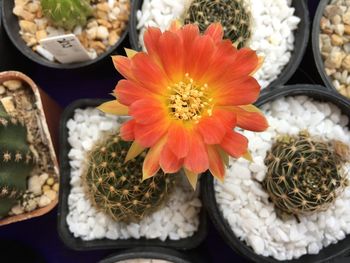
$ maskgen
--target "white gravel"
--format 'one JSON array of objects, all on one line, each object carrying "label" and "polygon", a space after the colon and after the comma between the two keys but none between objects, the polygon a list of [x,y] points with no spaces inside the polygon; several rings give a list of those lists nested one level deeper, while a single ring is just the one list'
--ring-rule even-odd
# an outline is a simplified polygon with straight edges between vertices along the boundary
[{"label": "white gravel", "polygon": [[[265,61],[261,69],[255,75],[260,84],[263,88],[267,87],[271,82],[277,78],[291,58],[291,53],[294,48],[294,32],[301,19],[294,15],[295,10],[291,5],[291,0],[246,0],[250,6],[252,17],[252,36],[249,45],[252,49],[256,50],[258,54],[265,57]],[[138,18],[137,30],[139,30],[139,42],[144,49],[143,40],[143,35],[147,26],[153,26],[158,27],[163,31],[169,27],[172,20],[182,18],[192,0],[144,0],[141,10],[137,11],[137,20]]]},{"label": "white gravel", "polygon": [[[250,163],[244,159],[230,160],[230,166],[223,184],[216,181],[215,186],[216,198],[220,209],[237,237],[244,241],[253,248],[256,253],[265,256],[271,256],[279,260],[288,260],[299,257],[305,254],[316,254],[323,248],[344,238],[350,231],[350,187],[347,187],[331,206],[328,210],[308,216],[300,216],[300,224],[293,218],[287,221],[283,221],[277,217],[272,203],[268,201],[268,196],[258,181],[263,181],[267,169],[264,163],[264,159],[277,134],[296,134],[301,130],[307,129],[311,135],[316,135],[329,140],[334,139],[340,140],[349,145],[350,141],[350,133],[347,125],[349,121],[347,117],[342,115],[339,108],[331,104],[317,102],[305,96],[282,98],[262,107],[271,126],[264,133],[243,132],[249,140],[249,145],[254,161]],[[346,168],[350,169],[350,165],[348,163]]]},{"label": "white gravel", "polygon": [[133,238],[138,239],[142,237],[149,239],[159,239],[163,241],[168,238],[172,240],[178,240],[192,236],[198,230],[199,222],[199,214],[201,207],[201,202],[198,196],[198,192],[194,192],[189,184],[180,185],[176,188],[163,208],[156,212],[146,217],[138,223],[125,223],[115,222],[106,215],[96,210],[91,204],[84,191],[81,178],[83,162],[86,152],[90,150],[94,143],[103,133],[116,129],[120,126],[122,119],[115,116],[106,115],[95,109],[90,108],[86,109],[76,109],[74,117],[67,122],[67,127],[69,131],[68,141],[72,148],[68,155],[70,159],[71,173],[71,191],[68,198],[69,212],[66,219],[70,230],[75,237],[79,237],[85,240],[92,240],[105,238],[112,239],[124,239]]}]

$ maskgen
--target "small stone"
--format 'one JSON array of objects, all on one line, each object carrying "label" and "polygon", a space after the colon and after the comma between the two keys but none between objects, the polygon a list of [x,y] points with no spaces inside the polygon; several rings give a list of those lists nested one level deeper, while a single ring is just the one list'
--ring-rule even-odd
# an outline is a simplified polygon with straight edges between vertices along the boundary
[{"label": "small stone", "polygon": [[344,25],[344,33],[348,35],[350,35],[350,25]]},{"label": "small stone", "polygon": [[9,96],[5,97],[1,99],[0,100],[3,106],[8,113],[16,111],[12,96]]},{"label": "small stone", "polygon": [[42,187],[42,191],[45,192],[51,189],[52,188],[48,185],[45,185]]},{"label": "small stone", "polygon": [[54,178],[51,177],[47,179],[46,184],[50,186],[52,186],[54,183]]},{"label": "small stone", "polygon": [[331,20],[333,25],[339,25],[340,24],[342,19],[340,15],[336,15],[332,17]]},{"label": "small stone", "polygon": [[308,254],[318,254],[318,253],[320,249],[316,243],[314,242],[310,244],[309,243],[308,250]]},{"label": "small stone", "polygon": [[20,20],[19,24],[22,31],[24,32],[28,32],[34,35],[36,33],[37,27],[35,23],[28,21],[24,20]]},{"label": "small stone", "polygon": [[24,213],[24,210],[22,206],[18,205],[17,205],[13,207],[12,207],[11,211],[14,215],[18,215]]},{"label": "small stone", "polygon": [[248,235],[248,241],[254,250],[256,254],[262,254],[265,248],[264,242],[263,239],[258,236],[254,235],[250,235],[249,237]]},{"label": "small stone", "polygon": [[51,201],[55,200],[57,196],[57,193],[55,191],[51,190],[46,190],[48,191],[44,192],[44,195],[48,197]]},{"label": "small stone", "polygon": [[14,6],[13,12],[16,16],[20,17],[27,21],[33,21],[35,17],[34,14],[31,13],[25,10],[24,10],[22,6],[16,6],[15,8]]},{"label": "small stone", "polygon": [[44,30],[40,30],[36,32],[36,38],[38,42],[43,39],[47,37],[47,32]]},{"label": "small stone", "polygon": [[332,18],[337,15],[342,15],[343,13],[343,11],[339,6],[335,5],[329,5],[325,7],[324,14],[325,16],[331,19]]},{"label": "small stone", "polygon": [[345,30],[345,26],[342,24],[337,24],[339,25],[335,25],[334,28],[335,33],[339,35],[339,36],[343,36]]},{"label": "small stone", "polygon": [[3,86],[4,86],[10,90],[10,91],[14,91],[22,87],[22,82],[18,80],[11,80],[3,82]]},{"label": "small stone", "polygon": [[97,29],[99,28],[95,27],[91,27],[93,28],[89,28],[86,32],[87,34],[87,38],[92,39],[96,39],[97,35]]},{"label": "small stone", "polygon": [[102,40],[107,39],[109,34],[108,29],[104,26],[99,26],[97,30],[97,39],[101,39]]},{"label": "small stone", "polygon": [[342,46],[343,44],[343,38],[335,34],[334,33],[331,37],[332,44],[335,46]]},{"label": "small stone", "polygon": [[348,71],[350,71],[350,54],[349,54],[343,59],[342,63],[342,67]]},{"label": "small stone", "polygon": [[42,189],[42,184],[39,176],[38,175],[34,175],[34,176],[29,177],[28,182],[28,190],[36,195],[40,195],[42,192],[41,187]]},{"label": "small stone", "polygon": [[103,3],[97,4],[97,10],[103,11],[105,12],[109,12],[110,9],[108,3],[107,2]]},{"label": "small stone", "polygon": [[119,39],[120,38],[118,34],[117,35],[116,31],[111,31],[109,34],[108,40],[108,44],[111,46],[115,45]]},{"label": "small stone", "polygon": [[44,207],[50,204],[51,202],[50,197],[49,199],[46,195],[42,195],[40,198],[38,203],[39,207]]},{"label": "small stone", "polygon": [[4,94],[6,91],[5,87],[2,85],[0,85],[0,95]]},{"label": "small stone", "polygon": [[24,210],[27,212],[33,211],[38,205],[38,203],[36,199],[29,199],[26,203],[24,207]]},{"label": "small stone", "polygon": [[350,12],[349,11],[347,12],[344,14],[343,13],[342,19],[345,24],[350,25]]},{"label": "small stone", "polygon": [[325,66],[328,68],[332,69],[336,68],[340,68],[344,55],[339,49],[333,48],[332,51],[328,57],[325,62]]},{"label": "small stone", "polygon": [[59,184],[57,183],[55,183],[52,188],[54,191],[58,192],[59,190]]}]

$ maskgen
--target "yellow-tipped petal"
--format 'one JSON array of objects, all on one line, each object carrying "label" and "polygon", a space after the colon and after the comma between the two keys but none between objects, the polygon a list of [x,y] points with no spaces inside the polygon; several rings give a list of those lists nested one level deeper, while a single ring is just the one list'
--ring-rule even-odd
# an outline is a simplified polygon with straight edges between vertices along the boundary
[{"label": "yellow-tipped petal", "polygon": [[129,149],[125,159],[124,162],[125,163],[132,159],[133,159],[143,152],[145,149],[145,147],[143,147],[135,141],[134,141]]},{"label": "yellow-tipped petal", "polygon": [[224,151],[220,148],[218,146],[217,150],[218,150],[221,157],[223,161],[225,166],[228,167],[229,165],[229,155]]},{"label": "yellow-tipped petal", "polygon": [[152,177],[159,171],[160,167],[159,160],[160,162],[160,154],[166,141],[167,140],[164,136],[159,142],[149,149],[149,150],[144,160],[143,165],[143,179],[141,180],[145,180]]},{"label": "yellow-tipped petal", "polygon": [[132,49],[126,48],[124,48],[125,51],[128,58],[130,58],[130,59],[135,56],[138,52]]},{"label": "yellow-tipped petal", "polygon": [[259,113],[263,115],[263,114],[260,109],[255,106],[252,104],[247,104],[249,105],[245,105],[239,106],[239,107],[246,111],[251,112],[255,112]]},{"label": "yellow-tipped petal", "polygon": [[258,64],[256,68],[255,68],[253,72],[250,73],[250,76],[252,76],[260,69],[264,62],[265,58],[262,56],[258,56]]},{"label": "yellow-tipped petal", "polygon": [[190,171],[185,168],[184,169],[185,173],[188,180],[194,190],[196,190],[196,189],[198,178],[199,175]]},{"label": "yellow-tipped petal", "polygon": [[120,103],[116,100],[112,100],[114,101],[109,101],[104,103],[97,107],[97,109],[98,109],[105,113],[117,115],[128,115],[129,108],[126,106]]},{"label": "yellow-tipped petal", "polygon": [[181,29],[182,23],[181,24],[180,20],[176,19],[172,21],[169,29],[170,31],[174,31],[174,32],[178,30],[180,27]]},{"label": "yellow-tipped petal", "polygon": [[242,157],[250,162],[253,162],[253,158],[248,149],[247,151]]}]

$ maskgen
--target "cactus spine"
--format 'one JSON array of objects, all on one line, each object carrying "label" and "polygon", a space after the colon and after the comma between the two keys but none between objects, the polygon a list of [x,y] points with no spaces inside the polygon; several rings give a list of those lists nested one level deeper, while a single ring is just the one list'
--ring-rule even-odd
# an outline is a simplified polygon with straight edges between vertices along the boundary
[{"label": "cactus spine", "polygon": [[90,0],[41,0],[41,4],[43,12],[56,26],[61,27],[68,30],[72,30],[74,27],[79,25],[84,26],[87,22],[88,17],[92,15],[92,9],[90,5]]},{"label": "cactus spine", "polygon": [[185,16],[184,23],[193,23],[198,25],[201,32],[204,32],[211,23],[220,22],[224,29],[224,38],[231,40],[238,48],[244,47],[251,36],[251,19],[249,11],[246,9],[244,0],[194,0],[191,4]]},{"label": "cactus spine", "polygon": [[335,199],[347,184],[347,176],[344,166],[348,153],[348,147],[338,141],[323,141],[316,138],[311,138],[307,131],[303,131],[297,136],[290,136],[286,135],[279,138],[265,158],[265,163],[268,168],[267,174],[263,182],[263,186],[268,193],[278,212],[282,212],[296,216],[315,212],[326,209]]},{"label": "cactus spine", "polygon": [[95,145],[93,150],[88,154],[88,163],[86,168],[86,172],[83,177],[83,181],[87,192],[90,199],[96,208],[103,211],[116,221],[138,221],[161,206],[166,199],[176,180],[175,175],[166,175],[161,172],[151,178],[142,181],[142,165],[144,160],[145,152],[134,159],[124,163],[125,157],[132,143],[123,141],[118,135],[112,134],[105,140]]},{"label": "cactus spine", "polygon": [[0,218],[7,216],[10,210],[20,198],[26,189],[27,176],[29,176],[34,164],[27,140],[27,131],[25,126],[16,119],[7,114],[1,103],[0,104]]}]

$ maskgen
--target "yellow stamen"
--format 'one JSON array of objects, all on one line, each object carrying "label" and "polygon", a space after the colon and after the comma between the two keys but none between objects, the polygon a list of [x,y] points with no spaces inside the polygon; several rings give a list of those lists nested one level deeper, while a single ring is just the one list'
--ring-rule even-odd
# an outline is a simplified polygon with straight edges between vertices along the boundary
[{"label": "yellow stamen", "polygon": [[171,86],[167,87],[170,92],[169,99],[169,106],[171,114],[175,119],[186,121],[193,121],[197,122],[201,118],[203,113],[212,116],[212,106],[210,105],[213,100],[212,98],[208,97],[208,84],[199,85],[189,76],[189,72],[185,74],[185,79]]}]

